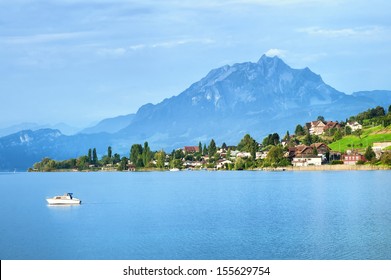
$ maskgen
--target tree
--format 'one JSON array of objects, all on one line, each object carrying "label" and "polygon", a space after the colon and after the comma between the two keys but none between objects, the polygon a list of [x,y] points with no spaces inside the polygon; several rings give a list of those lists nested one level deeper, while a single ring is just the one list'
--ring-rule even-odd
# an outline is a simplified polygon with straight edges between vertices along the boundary
[{"label": "tree", "polygon": [[208,150],[206,146],[206,144],[204,144],[202,152],[203,152],[202,155],[204,155],[204,156],[208,154]]},{"label": "tree", "polygon": [[156,166],[158,168],[159,168],[163,169],[165,166],[165,161],[166,155],[164,151],[162,150],[160,151],[155,154]]},{"label": "tree", "polygon": [[178,150],[173,150],[171,156],[172,159],[176,159],[181,160],[185,157],[185,155],[182,149],[176,149]]},{"label": "tree", "polygon": [[78,170],[83,170],[88,168],[88,164],[89,164],[88,160],[88,156],[83,156],[79,157],[76,161],[76,166]]},{"label": "tree", "polygon": [[391,114],[391,105],[389,105],[388,110],[388,114]]},{"label": "tree", "polygon": [[122,157],[120,161],[120,163],[117,169],[118,171],[122,171],[127,169],[127,167],[128,159],[126,157]]},{"label": "tree", "polygon": [[351,135],[352,133],[352,128],[349,126],[345,126],[345,134],[347,135]]},{"label": "tree", "polygon": [[200,141],[198,146],[199,148],[199,153],[202,155],[203,154],[202,149],[202,145]]},{"label": "tree", "polygon": [[340,130],[337,130],[334,134],[333,140],[336,141],[342,139],[342,134]]},{"label": "tree", "polygon": [[143,150],[141,144],[133,144],[130,151],[130,161],[137,167],[142,167],[143,165],[142,157],[141,157]]},{"label": "tree", "polygon": [[279,146],[273,146],[269,151],[267,155],[266,159],[269,164],[274,167],[280,166],[284,166],[289,165],[288,159],[284,158],[284,153],[283,149],[280,144]]},{"label": "tree", "polygon": [[301,136],[305,134],[304,128],[299,124],[296,126],[295,132],[296,136]]},{"label": "tree", "polygon": [[353,134],[359,137],[360,140],[361,138],[361,136],[363,132],[362,129],[358,129],[354,131]]},{"label": "tree", "polygon": [[107,155],[110,160],[112,156],[112,150],[111,146],[108,147],[108,151]]},{"label": "tree", "polygon": [[116,152],[112,158],[113,165],[114,164],[116,164],[120,162],[121,160],[121,159],[120,155],[117,153]]},{"label": "tree", "polygon": [[91,163],[92,161],[92,151],[90,148],[88,151],[88,162]]},{"label": "tree", "polygon": [[286,141],[289,141],[290,139],[290,135],[289,131],[287,131],[283,139]]},{"label": "tree", "polygon": [[278,134],[279,133],[273,133],[272,135],[272,139],[271,139],[273,143],[273,145],[276,145],[280,143],[280,138]]},{"label": "tree", "polygon": [[256,153],[258,149],[258,143],[248,134],[247,133],[239,143],[237,147],[238,147],[239,150],[243,152],[247,152],[251,153],[252,158],[255,159],[256,157]]},{"label": "tree", "polygon": [[93,149],[92,162],[93,164],[97,164],[98,160],[96,148]]},{"label": "tree", "polygon": [[274,134],[269,134],[268,136],[263,139],[262,145],[265,146],[271,145],[275,145],[279,144],[280,137],[279,136],[277,133],[272,133]]},{"label": "tree", "polygon": [[149,147],[148,142],[146,142],[145,141],[143,150],[142,155],[143,165],[146,167],[148,167],[152,157],[150,148]]},{"label": "tree", "polygon": [[368,146],[366,149],[365,153],[364,154],[365,158],[369,161],[371,161],[376,158],[376,155],[371,146]]},{"label": "tree", "polygon": [[209,158],[210,158],[214,157],[217,151],[216,143],[215,142],[213,138],[210,142],[210,143],[208,147],[208,152]]},{"label": "tree", "polygon": [[222,149],[226,150],[227,148],[227,144],[224,142],[222,145]]},{"label": "tree", "polygon": [[235,162],[234,168],[237,170],[243,170],[245,167],[245,162],[242,158],[238,157]]},{"label": "tree", "polygon": [[112,163],[112,160],[106,155],[104,155],[101,159],[100,161],[102,165],[106,165]]},{"label": "tree", "polygon": [[318,116],[317,119],[318,121],[322,121],[324,123],[325,122],[325,118],[322,116]]},{"label": "tree", "polygon": [[385,111],[383,107],[379,106],[377,106],[374,110],[373,114],[372,112],[373,117],[381,116],[385,116]]},{"label": "tree", "polygon": [[307,129],[305,136],[303,140],[303,142],[305,145],[310,146],[313,142],[311,135]]},{"label": "tree", "polygon": [[172,159],[170,162],[170,168],[175,168],[182,169],[183,165],[182,161],[179,159]]}]

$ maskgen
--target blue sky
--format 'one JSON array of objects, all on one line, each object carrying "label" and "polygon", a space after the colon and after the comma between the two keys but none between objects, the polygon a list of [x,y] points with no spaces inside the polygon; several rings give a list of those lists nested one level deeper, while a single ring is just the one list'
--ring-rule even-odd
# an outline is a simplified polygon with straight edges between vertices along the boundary
[{"label": "blue sky", "polygon": [[278,55],[293,68],[308,67],[321,76],[326,83],[341,91],[348,93],[361,90],[391,89],[391,1],[285,0],[276,1],[256,0],[196,0],[141,1],[123,0],[0,0],[0,128],[22,122],[55,123],[64,122],[74,126],[82,127],[104,118],[136,112],[139,107],[146,103],[158,103],[164,99],[178,94],[207,74],[212,69],[227,64],[249,61],[257,61],[263,54]]}]

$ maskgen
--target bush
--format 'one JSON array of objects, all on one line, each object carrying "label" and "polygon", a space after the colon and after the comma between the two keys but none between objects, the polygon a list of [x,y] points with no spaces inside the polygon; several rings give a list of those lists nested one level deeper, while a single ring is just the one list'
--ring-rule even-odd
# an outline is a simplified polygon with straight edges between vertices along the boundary
[{"label": "bush", "polygon": [[391,165],[391,152],[387,151],[389,152],[386,152],[382,155],[380,159],[381,163],[387,165]]},{"label": "bush", "polygon": [[333,165],[343,164],[343,161],[341,160],[334,160],[330,163]]}]

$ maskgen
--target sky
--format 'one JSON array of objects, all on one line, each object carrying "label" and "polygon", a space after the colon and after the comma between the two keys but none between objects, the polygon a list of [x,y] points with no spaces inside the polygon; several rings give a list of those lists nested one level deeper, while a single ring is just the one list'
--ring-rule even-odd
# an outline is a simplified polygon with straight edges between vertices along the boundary
[{"label": "sky", "polygon": [[211,70],[224,65],[250,61],[255,62],[264,54],[271,56],[277,55],[293,68],[309,68],[321,76],[326,83],[347,94],[360,90],[391,89],[391,0],[360,1],[318,0],[195,0],[142,0],[0,0],[0,128],[24,122],[30,122],[55,124],[62,122],[77,127],[85,127],[105,118],[137,112],[138,108],[147,103],[156,104],[167,98],[177,95],[202,78]]}]

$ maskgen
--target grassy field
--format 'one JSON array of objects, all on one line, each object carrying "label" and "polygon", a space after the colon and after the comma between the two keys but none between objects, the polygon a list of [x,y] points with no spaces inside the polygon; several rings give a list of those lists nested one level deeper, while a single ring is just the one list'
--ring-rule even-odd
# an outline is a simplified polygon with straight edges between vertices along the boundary
[{"label": "grassy field", "polygon": [[343,152],[350,149],[357,149],[362,152],[368,147],[366,146],[372,145],[374,142],[391,141],[391,127],[389,126],[385,128],[380,126],[371,127],[363,129],[363,133],[360,137],[353,135],[346,136],[340,140],[339,140],[328,145],[332,150],[337,151]]}]

